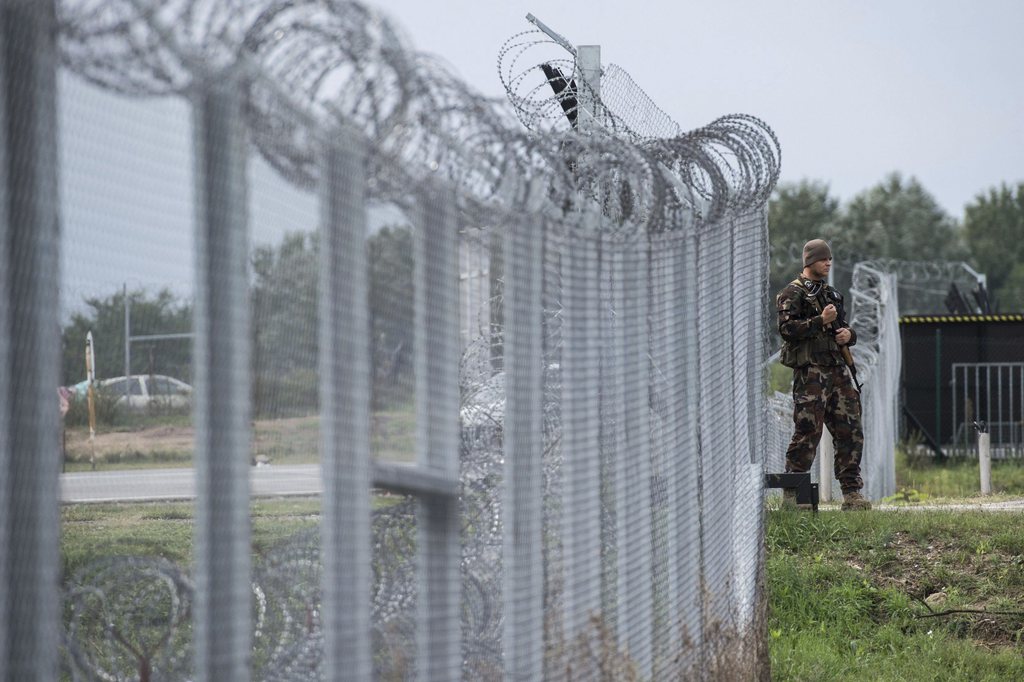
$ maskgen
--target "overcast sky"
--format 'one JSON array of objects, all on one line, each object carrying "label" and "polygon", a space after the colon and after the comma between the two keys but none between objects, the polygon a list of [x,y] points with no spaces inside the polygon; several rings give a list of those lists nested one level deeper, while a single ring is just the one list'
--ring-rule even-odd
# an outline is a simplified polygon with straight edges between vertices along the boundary
[{"label": "overcast sky", "polygon": [[747,113],[763,119],[776,131],[783,149],[783,182],[809,178],[825,180],[840,199],[847,200],[894,170],[916,176],[946,210],[959,219],[963,208],[979,192],[1002,182],[1024,182],[1024,2],[1017,0],[717,0],[710,2],[575,0],[544,3],[516,0],[511,2],[383,0],[376,4],[399,20],[419,49],[444,56],[464,77],[488,94],[503,94],[496,70],[496,51],[511,34],[530,27],[523,17],[529,11],[575,44],[600,44],[603,62],[619,64],[686,131],[727,113]]},{"label": "overcast sky", "polygon": [[[575,44],[601,44],[603,61],[623,67],[663,110],[688,131],[729,112],[750,114],[765,120],[777,133],[783,149],[782,181],[825,180],[843,202],[895,171],[917,177],[947,212],[959,219],[966,202],[994,185],[1024,181],[1024,90],[1022,86],[1024,2],[1009,0],[872,0],[756,2],[752,0],[719,0],[715,2],[563,1],[559,3],[384,0],[376,4],[403,27],[415,48],[442,56],[459,75],[485,95],[504,96],[497,72],[497,53],[507,38],[530,27],[524,16],[530,11]],[[107,295],[122,284],[154,290],[165,285],[186,296],[191,290],[192,191],[189,111],[181,100],[126,100],[84,85],[77,77],[62,74],[60,107],[62,217],[65,228],[62,293],[65,311],[78,308],[84,295]],[[275,243],[285,231],[309,229],[317,223],[314,197],[290,187],[265,166],[254,163],[251,211],[254,243]]]}]

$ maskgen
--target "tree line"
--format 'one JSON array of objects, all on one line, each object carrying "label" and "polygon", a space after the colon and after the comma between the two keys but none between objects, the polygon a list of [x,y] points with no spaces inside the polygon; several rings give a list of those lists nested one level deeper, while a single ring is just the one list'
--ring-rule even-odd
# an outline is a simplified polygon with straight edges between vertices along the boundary
[{"label": "tree line", "polygon": [[[843,206],[822,181],[809,180],[779,185],[769,203],[772,292],[779,290],[799,272],[799,248],[809,237],[827,238],[838,252],[861,259],[886,258],[925,261],[965,261],[987,275],[990,297],[997,311],[1024,312],[1024,183],[994,188],[979,194],[966,208],[961,222],[948,215],[917,179],[893,173]],[[252,255],[252,329],[253,399],[257,416],[283,416],[314,412],[318,403],[318,304],[319,238],[315,232],[289,234],[280,244],[256,247]],[[411,227],[401,225],[385,227],[369,237],[366,244],[372,389],[375,408],[386,408],[408,400],[413,390],[413,256]],[[124,374],[124,296],[131,300],[132,335],[180,333],[192,330],[192,306],[166,290],[153,293],[137,290],[86,299],[84,310],[75,314],[63,329],[63,384],[68,385],[85,379],[84,350],[86,332],[95,334],[97,376],[102,378]],[[133,374],[166,374],[191,381],[191,342],[184,340],[134,343],[131,357]]]},{"label": "tree line", "polygon": [[[274,417],[307,414],[317,411],[319,396],[318,360],[319,344],[319,239],[316,233],[296,233],[286,236],[278,246],[258,246],[252,254],[252,391],[255,416]],[[374,406],[379,409],[400,405],[412,396],[413,274],[412,231],[407,225],[383,228],[367,239],[370,352]],[[62,384],[69,385],[85,379],[84,345],[87,331],[94,334],[97,379],[124,375],[124,323],[125,295],[131,302],[131,336],[191,332],[193,306],[165,290],[154,293],[137,290],[86,299],[84,310],[74,314],[63,330]],[[165,374],[191,381],[191,342],[186,339],[133,343],[131,357],[131,374]]]},{"label": "tree line", "polygon": [[1005,312],[1024,312],[1024,181],[1014,186],[1003,184],[978,194],[965,208],[962,221],[947,214],[916,178],[892,173],[876,185],[857,195],[844,206],[830,193],[827,183],[816,180],[780,184],[769,203],[769,227],[772,250],[771,291],[778,291],[800,271],[799,252],[793,249],[812,237],[826,238],[840,254],[859,260],[886,258],[919,261],[963,261],[987,276],[988,294],[994,310]]}]

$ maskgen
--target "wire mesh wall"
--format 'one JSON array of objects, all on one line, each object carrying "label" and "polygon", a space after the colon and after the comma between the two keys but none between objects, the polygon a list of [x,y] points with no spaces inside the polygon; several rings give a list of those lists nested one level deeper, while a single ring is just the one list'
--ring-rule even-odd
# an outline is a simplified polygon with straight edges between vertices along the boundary
[{"label": "wire mesh wall", "polygon": [[[0,318],[0,503],[4,507],[0,676],[9,679],[389,680],[750,678],[764,671],[761,474],[770,433],[763,376],[767,249],[765,203],[778,175],[779,149],[769,128],[752,117],[733,116],[678,136],[662,118],[650,128],[522,131],[522,109],[486,100],[406,43],[389,19],[356,2],[176,2],[67,0],[58,4],[8,0],[2,4],[5,182],[3,261],[9,284]],[[193,332],[189,413],[148,412],[130,417],[137,434],[184,425],[194,507],[115,508],[115,518],[159,522],[152,538],[114,541],[101,526],[89,544],[75,528],[105,511],[61,510],[66,537],[58,544],[58,413],[53,387],[78,381],[69,368],[59,379],[58,303],[108,285],[95,266],[56,280],[58,254],[110,235],[102,217],[153,205],[170,194],[166,208],[192,237],[170,227],[124,249],[147,273],[172,260],[192,263],[167,283],[188,300]],[[112,182],[91,187],[98,166],[70,149],[51,116],[68,100],[121,148],[142,150],[138,167],[101,167]],[[59,231],[57,182],[82,201],[81,219]],[[166,121],[132,109],[142,96],[176,103]],[[125,475],[131,498],[163,499],[175,493],[146,493],[140,473]],[[593,94],[588,115],[624,111]],[[154,145],[167,125],[187,133]],[[315,479],[311,490],[288,487],[302,475]],[[111,419],[130,419],[111,396]],[[102,469],[116,462],[108,452],[95,457]],[[146,163],[164,183],[147,184]],[[121,372],[107,362],[99,378]]]},{"label": "wire mesh wall", "polygon": [[886,269],[884,264],[869,261],[855,265],[851,293],[851,323],[858,332],[858,357],[864,368],[863,400],[865,449],[862,464],[866,493],[874,500],[895,494],[895,449],[899,434],[899,395],[902,358],[899,323],[898,275]]}]

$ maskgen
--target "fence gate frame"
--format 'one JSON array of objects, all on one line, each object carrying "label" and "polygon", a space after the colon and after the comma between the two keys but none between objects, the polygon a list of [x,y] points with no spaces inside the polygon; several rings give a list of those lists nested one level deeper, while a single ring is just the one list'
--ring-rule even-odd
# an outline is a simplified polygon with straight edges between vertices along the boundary
[{"label": "fence gate frame", "polygon": [[977,455],[977,441],[974,437],[974,422],[984,421],[991,438],[993,456],[1019,456],[1024,448],[1024,362],[979,362],[975,363],[952,363],[950,387],[952,413],[950,427],[951,438],[954,452]]}]

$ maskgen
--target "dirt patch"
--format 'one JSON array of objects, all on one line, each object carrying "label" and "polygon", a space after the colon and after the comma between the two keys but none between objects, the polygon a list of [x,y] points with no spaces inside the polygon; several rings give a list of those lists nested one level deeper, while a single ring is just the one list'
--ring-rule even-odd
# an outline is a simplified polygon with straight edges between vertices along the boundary
[{"label": "dirt patch", "polygon": [[[68,429],[66,436],[67,459],[71,462],[89,462],[94,452],[98,463],[114,466],[186,465],[192,460],[195,435],[192,425],[163,423],[115,431],[100,431],[90,443],[87,430],[80,428]],[[313,463],[319,460],[321,429],[318,415],[289,418],[258,420],[253,423],[252,444],[252,457],[279,463]],[[380,411],[371,415],[370,432],[372,453],[376,457],[393,461],[412,461],[415,450],[415,419],[412,410]]]},{"label": "dirt patch", "polygon": [[[893,534],[872,565],[862,568],[869,571],[878,585],[904,592],[913,600],[915,617],[944,621],[959,636],[990,648],[1019,647],[1024,629],[1024,588],[1019,581],[1006,581],[1005,571],[1020,563],[1020,557],[994,551],[979,538],[979,547],[973,550],[964,544],[932,539],[922,543],[906,532],[900,531]],[[846,564],[860,569],[864,563],[863,557],[850,557]],[[946,592],[957,597],[947,600]],[[1018,605],[1008,609],[1007,604]]]},{"label": "dirt patch", "polygon": [[963,550],[949,543],[937,540],[921,543],[904,531],[895,532],[883,549],[880,559],[870,569],[883,586],[898,588],[917,600],[922,600],[946,587],[943,583],[949,574],[966,573],[970,565],[960,560],[965,557]]},{"label": "dirt patch", "polygon": [[[194,449],[195,431],[193,426],[160,424],[129,430],[98,432],[90,443],[87,429],[68,429],[66,435],[66,457],[72,461],[88,461],[94,452],[98,461],[119,462],[126,459],[172,461],[190,461]],[[253,425],[253,455],[265,455],[272,459],[301,457],[314,460],[318,451],[319,421],[318,417],[297,417],[293,418],[255,421]]]},{"label": "dirt patch", "polygon": [[68,458],[74,460],[88,460],[93,453],[100,460],[129,455],[141,457],[151,456],[156,454],[179,453],[183,456],[190,456],[194,446],[194,429],[190,426],[160,426],[154,428],[132,431],[97,433],[91,443],[87,430],[69,430],[66,435],[66,450]]}]

